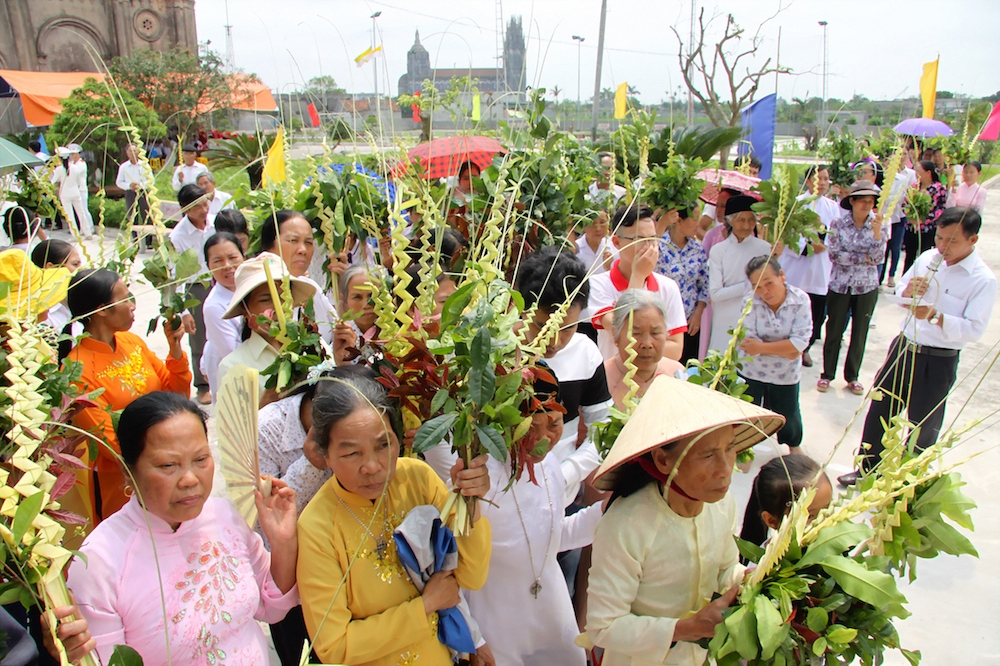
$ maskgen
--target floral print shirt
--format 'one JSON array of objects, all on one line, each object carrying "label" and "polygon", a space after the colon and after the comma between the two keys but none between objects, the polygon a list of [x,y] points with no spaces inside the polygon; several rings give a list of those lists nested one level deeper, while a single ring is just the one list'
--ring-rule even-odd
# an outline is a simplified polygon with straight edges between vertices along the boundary
[{"label": "floral print shirt", "polygon": [[926,219],[920,221],[919,226],[920,232],[926,232],[935,229],[938,220],[945,210],[948,198],[948,191],[945,185],[939,182],[932,182],[928,188],[926,193],[930,195],[931,199],[931,209]]},{"label": "floral print shirt", "polygon": [[[752,295],[752,307],[744,323],[748,337],[767,342],[790,340],[797,349],[804,350],[810,342],[812,331],[811,301],[807,293],[786,283],[786,298],[776,313],[756,294]],[[801,357],[790,359],[781,356],[761,354],[744,363],[741,373],[744,377],[766,383],[778,385],[797,385],[801,378]]]},{"label": "floral print shirt", "polygon": [[660,254],[656,268],[656,272],[671,278],[679,285],[686,317],[690,317],[699,302],[707,303],[709,299],[709,283],[707,255],[700,242],[691,237],[682,249],[674,244],[670,237],[669,233],[665,233],[659,243]]},{"label": "floral print shirt", "polygon": [[875,217],[872,213],[859,229],[853,219],[853,213],[849,211],[832,223],[827,236],[827,250],[832,264],[829,291],[841,294],[861,294],[870,292],[878,288],[878,264],[884,261],[886,242],[885,236],[878,240],[874,238],[873,226]]}]

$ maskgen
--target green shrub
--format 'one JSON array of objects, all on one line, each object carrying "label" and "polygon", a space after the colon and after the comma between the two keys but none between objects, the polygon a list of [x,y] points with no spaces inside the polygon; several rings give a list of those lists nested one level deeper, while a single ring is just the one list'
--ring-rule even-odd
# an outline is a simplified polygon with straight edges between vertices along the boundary
[{"label": "green shrub", "polygon": [[[127,209],[126,204],[124,199],[116,199],[104,198],[104,226],[110,228],[121,228],[124,223]],[[94,222],[95,229],[99,223],[100,217],[100,206],[101,198],[97,196],[91,196],[88,200],[88,207]]]}]

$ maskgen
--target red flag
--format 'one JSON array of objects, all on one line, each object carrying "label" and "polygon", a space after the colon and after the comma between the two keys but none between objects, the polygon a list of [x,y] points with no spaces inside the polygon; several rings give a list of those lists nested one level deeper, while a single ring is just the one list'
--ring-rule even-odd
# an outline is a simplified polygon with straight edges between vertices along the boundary
[{"label": "red flag", "polygon": [[321,123],[320,122],[320,118],[314,103],[309,103],[307,107],[308,113],[313,127],[319,127]]},{"label": "red flag", "polygon": [[987,140],[996,141],[1000,136],[1000,102],[997,102],[994,107],[979,137],[980,140]]},{"label": "red flag", "polygon": [[[421,120],[419,104],[415,103],[411,105],[412,113],[412,121],[420,124]],[[415,97],[420,97],[421,95],[420,91],[416,91],[414,94]]]}]

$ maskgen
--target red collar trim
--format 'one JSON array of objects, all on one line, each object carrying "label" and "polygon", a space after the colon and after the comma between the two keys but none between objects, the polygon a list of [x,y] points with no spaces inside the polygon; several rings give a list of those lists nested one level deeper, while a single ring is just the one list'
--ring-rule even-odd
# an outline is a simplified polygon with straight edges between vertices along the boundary
[{"label": "red collar trim", "polygon": [[[613,263],[609,271],[609,275],[613,285],[617,291],[621,292],[627,290],[630,281],[623,275],[619,268],[620,259],[616,259]],[[646,277],[645,286],[648,291],[654,292],[658,291],[659,285],[653,273]]]},{"label": "red collar trim", "polygon": [[[666,483],[668,479],[667,475],[663,474],[655,465],[655,463],[644,455],[638,458],[638,463],[643,470],[653,478],[661,483]],[[692,497],[685,492],[677,485],[675,481],[670,481],[670,489],[688,500],[697,502],[701,500]]]}]

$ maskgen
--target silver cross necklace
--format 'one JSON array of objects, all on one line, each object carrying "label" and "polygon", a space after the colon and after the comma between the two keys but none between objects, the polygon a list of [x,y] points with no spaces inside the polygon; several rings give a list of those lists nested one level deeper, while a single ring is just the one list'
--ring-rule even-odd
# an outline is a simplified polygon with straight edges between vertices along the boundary
[{"label": "silver cross necklace", "polygon": [[541,589],[540,579],[546,565],[552,543],[552,537],[554,530],[555,513],[548,481],[544,466],[541,462],[540,465],[541,469],[550,511],[550,525],[548,542],[544,558],[540,569],[536,574],[530,539],[526,527],[523,517],[513,486],[511,486],[510,493],[514,500],[519,519],[525,538],[528,550],[530,564],[534,581],[528,590],[536,600]]}]

